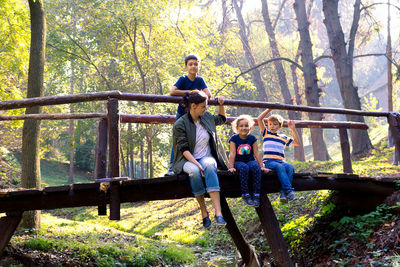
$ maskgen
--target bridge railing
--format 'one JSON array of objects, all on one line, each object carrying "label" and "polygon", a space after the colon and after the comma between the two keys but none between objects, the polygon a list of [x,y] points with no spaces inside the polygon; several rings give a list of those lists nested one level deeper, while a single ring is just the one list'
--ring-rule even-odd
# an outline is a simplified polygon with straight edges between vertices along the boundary
[{"label": "bridge railing", "polygon": [[[35,106],[43,106],[95,101],[107,101],[107,113],[54,114],[32,114],[22,115],[0,116],[0,120],[44,120],[100,118],[98,130],[98,148],[96,152],[95,179],[106,177],[107,163],[107,146],[109,162],[108,165],[109,177],[120,177],[120,122],[151,123],[173,123],[175,118],[171,116],[137,115],[120,114],[119,107],[119,101],[138,101],[156,103],[180,103],[181,97],[124,93],[117,91],[109,91],[103,92],[69,95],[40,97],[17,100],[3,101],[0,102],[0,110],[4,110],[24,108]],[[226,99],[224,105],[229,106],[233,106],[259,108],[268,108],[280,110],[291,110],[305,112],[312,112],[363,116],[386,117],[392,132],[397,150],[398,155],[400,158],[400,114],[398,113],[363,111],[338,108],[334,108],[312,107],[255,101],[233,100]],[[365,130],[369,128],[365,123],[350,122],[304,121],[296,121],[296,127],[311,128],[335,128],[339,129],[341,147],[343,162],[343,171],[346,173],[352,173],[349,139],[347,133],[347,129],[358,129]],[[119,219],[120,207],[119,181],[114,181],[110,183],[110,219]],[[209,105],[219,105],[215,99],[209,99]],[[106,213],[105,207],[99,207],[99,215]],[[232,122],[233,118],[228,118],[228,123]]]},{"label": "bridge railing", "polygon": [[[118,108],[118,100],[131,101],[140,101],[154,103],[179,103],[182,98],[172,96],[123,93],[119,91],[108,91],[104,92],[89,93],[70,95],[40,97],[17,100],[0,101],[0,110],[5,110],[23,108],[35,106],[43,106],[95,101],[108,101],[109,108],[114,105],[116,109],[115,111],[111,107],[111,112],[115,112],[114,117],[119,118],[121,122],[150,123],[174,123],[175,119],[174,116],[134,115],[120,114]],[[316,107],[282,104],[257,101],[231,100],[227,99],[223,105],[232,106],[258,108],[268,108],[280,110],[289,110],[307,112],[365,116],[382,117],[386,117],[392,134],[398,155],[400,156],[400,113],[380,112],[366,111],[337,108]],[[365,130],[367,126],[363,123],[351,122],[303,121],[296,121],[296,127],[303,128],[335,128],[339,129],[339,133],[343,160],[343,172],[352,173],[349,143],[347,133],[347,129],[358,129]],[[108,113],[51,114],[32,114],[22,115],[0,116],[0,120],[46,120],[77,119],[98,118],[112,120],[109,109]],[[218,105],[216,100],[210,98],[209,105]],[[110,127],[106,128],[112,131],[113,126],[120,126],[115,123]],[[110,132],[110,138],[115,142],[115,137]],[[227,120],[229,124],[233,118]],[[118,153],[113,152],[113,156]],[[114,101],[114,104],[109,103]]]}]

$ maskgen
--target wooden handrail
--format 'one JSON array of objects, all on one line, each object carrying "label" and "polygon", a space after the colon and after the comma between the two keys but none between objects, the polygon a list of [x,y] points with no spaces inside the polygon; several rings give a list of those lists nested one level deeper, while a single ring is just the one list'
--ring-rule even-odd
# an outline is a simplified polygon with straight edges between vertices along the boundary
[{"label": "wooden handrail", "polygon": [[[368,125],[364,123],[356,122],[332,121],[315,121],[295,120],[296,127],[301,128],[335,128],[337,129],[342,128],[355,129],[366,130],[368,129]],[[164,123],[173,124],[175,121],[175,116],[169,115],[148,115],[126,114],[121,114],[121,122],[126,123],[130,122],[131,123],[142,123],[157,124]],[[226,123],[227,124],[231,124],[237,117],[228,117]],[[285,119],[283,126],[287,128],[287,122]],[[258,120],[254,119],[256,126]]]},{"label": "wooden handrail", "polygon": [[[123,93],[119,91],[104,91],[106,92],[101,92],[67,95],[39,97],[15,100],[0,101],[0,110],[6,110],[23,108],[35,106],[41,106],[65,104],[102,100],[106,100],[110,98],[115,98],[120,100],[139,101],[155,103],[178,103],[181,101],[181,97],[162,95],[143,94]],[[258,108],[268,108],[280,110],[291,110],[305,112],[307,112],[341,114],[365,116],[388,117],[390,113],[388,112],[378,112],[357,110],[338,108],[316,107],[283,104],[258,101],[236,100],[231,100],[227,99],[224,105],[231,106],[249,107]],[[209,105],[218,105],[217,101],[214,99],[209,99]]]}]

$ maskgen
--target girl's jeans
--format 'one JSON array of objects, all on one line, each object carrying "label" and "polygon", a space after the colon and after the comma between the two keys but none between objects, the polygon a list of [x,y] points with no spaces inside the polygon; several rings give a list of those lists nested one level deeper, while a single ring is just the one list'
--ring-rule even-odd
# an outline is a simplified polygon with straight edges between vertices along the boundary
[{"label": "girl's jeans", "polygon": [[292,186],[293,175],[294,173],[294,166],[289,163],[276,159],[268,159],[265,163],[266,168],[271,169],[276,171],[279,179],[282,186],[281,191],[283,193],[287,191],[291,191],[294,190]]},{"label": "girl's jeans", "polygon": [[195,197],[197,197],[205,194],[205,192],[211,192],[220,191],[219,182],[217,174],[217,165],[216,160],[212,157],[204,157],[197,160],[203,168],[204,172],[205,182],[205,186],[202,179],[201,172],[199,167],[193,163],[188,161],[183,165],[183,171],[188,174],[192,191]]},{"label": "girl's jeans", "polygon": [[248,184],[249,176],[251,175],[253,182],[253,193],[256,194],[260,194],[261,180],[261,169],[256,161],[252,161],[246,162],[235,161],[234,164],[235,170],[236,168],[239,173],[240,182],[241,186],[242,194],[249,194],[249,189]]}]

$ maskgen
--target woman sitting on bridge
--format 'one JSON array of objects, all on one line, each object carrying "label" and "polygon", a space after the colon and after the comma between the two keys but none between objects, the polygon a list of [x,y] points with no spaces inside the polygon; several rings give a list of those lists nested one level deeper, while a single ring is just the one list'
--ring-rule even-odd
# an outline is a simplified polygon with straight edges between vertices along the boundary
[{"label": "woman sitting on bridge", "polygon": [[[188,174],[192,191],[198,202],[201,210],[203,221],[203,226],[206,228],[210,227],[211,223],[205,202],[204,196],[206,192],[210,195],[215,211],[215,220],[218,225],[225,225],[226,223],[221,213],[219,180],[217,174],[217,167],[227,169],[222,160],[218,157],[216,125],[221,125],[226,121],[225,110],[223,104],[225,99],[221,96],[216,98],[219,104],[219,110],[218,115],[213,115],[207,111],[207,97],[205,93],[194,89],[193,91],[184,95],[182,102],[186,109],[187,113],[177,120],[173,127],[173,142],[174,154],[173,171],[177,174],[184,172]],[[203,181],[202,175],[205,179],[205,185]]]}]

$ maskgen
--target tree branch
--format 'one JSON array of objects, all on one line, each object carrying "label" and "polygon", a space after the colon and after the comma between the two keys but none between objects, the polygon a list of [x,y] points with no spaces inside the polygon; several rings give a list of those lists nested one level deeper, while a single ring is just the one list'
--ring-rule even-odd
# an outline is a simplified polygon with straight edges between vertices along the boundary
[{"label": "tree branch", "polygon": [[239,78],[240,77],[262,66],[278,60],[282,60],[287,61],[294,65],[302,71],[303,71],[303,67],[296,62],[288,58],[280,57],[276,58],[273,58],[256,65],[253,67],[245,71],[243,71],[235,77],[234,81],[226,83],[225,84],[222,88],[218,89],[215,95],[218,95],[226,86],[231,85],[236,83]]}]

